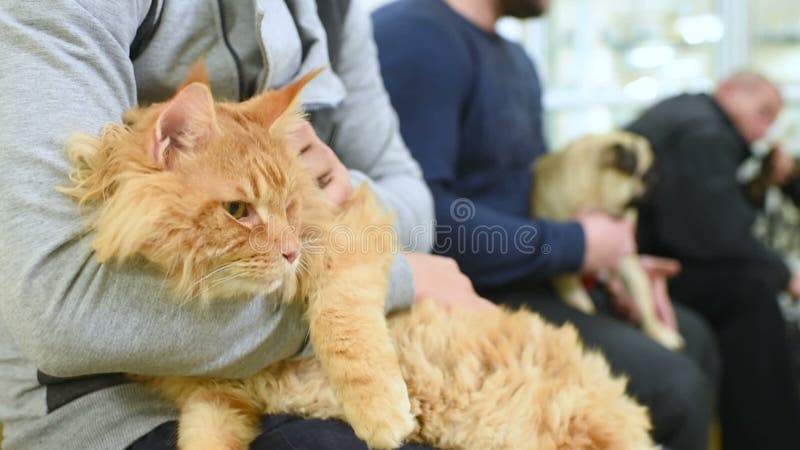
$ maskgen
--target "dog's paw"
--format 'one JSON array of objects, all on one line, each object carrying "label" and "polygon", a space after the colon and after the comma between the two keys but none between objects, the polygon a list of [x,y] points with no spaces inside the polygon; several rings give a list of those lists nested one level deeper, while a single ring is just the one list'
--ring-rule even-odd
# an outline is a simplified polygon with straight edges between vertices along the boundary
[{"label": "dog's paw", "polygon": [[566,300],[565,300],[567,304],[580,311],[588,315],[594,315],[597,311],[595,306],[589,297],[575,296]]},{"label": "dog's paw", "polygon": [[663,325],[659,324],[659,326],[651,327],[646,330],[647,334],[651,336],[655,340],[665,347],[671,350],[681,350],[685,345],[685,340],[679,333]]}]

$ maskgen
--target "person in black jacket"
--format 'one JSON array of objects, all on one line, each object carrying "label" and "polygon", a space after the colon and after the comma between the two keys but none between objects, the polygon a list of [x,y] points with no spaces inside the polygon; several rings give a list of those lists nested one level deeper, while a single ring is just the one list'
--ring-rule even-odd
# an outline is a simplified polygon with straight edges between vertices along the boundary
[{"label": "person in black jacket", "polygon": [[[792,372],[783,318],[775,297],[785,290],[800,298],[800,278],[792,274],[780,257],[754,237],[751,228],[757,214],[757,207],[751,203],[744,186],[737,180],[738,167],[749,155],[751,144],[765,135],[784,104],[778,89],[760,74],[744,71],[725,80],[713,95],[681,95],[661,102],[643,113],[628,129],[649,138],[656,154],[656,182],[648,200],[640,209],[638,236],[641,251],[676,258],[682,263],[683,271],[670,282],[672,296],[705,316],[717,334],[723,358],[720,404],[723,444],[726,450],[749,449],[791,450],[800,448],[800,394],[797,377]],[[787,175],[797,171],[787,167],[785,154],[781,151],[772,161],[780,163],[780,181],[786,183],[788,192],[799,192],[800,181]]]}]

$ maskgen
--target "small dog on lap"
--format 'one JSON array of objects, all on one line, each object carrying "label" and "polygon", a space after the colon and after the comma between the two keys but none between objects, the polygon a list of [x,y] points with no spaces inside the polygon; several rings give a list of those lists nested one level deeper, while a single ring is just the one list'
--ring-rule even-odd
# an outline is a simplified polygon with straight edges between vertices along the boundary
[{"label": "small dog on lap", "polygon": [[[588,135],[571,143],[564,149],[539,158],[534,167],[534,185],[531,197],[533,214],[538,217],[559,220],[569,220],[582,211],[599,211],[635,222],[636,212],[632,204],[646,193],[645,175],[653,165],[654,157],[651,147],[644,137],[629,132],[617,131],[612,133]],[[641,316],[641,325],[646,334],[669,349],[678,349],[684,345],[684,340],[677,332],[660,322],[655,314],[650,281],[638,258],[634,255],[623,259],[612,277],[619,277],[638,308]],[[558,293],[567,304],[588,314],[595,313],[595,308],[578,275],[562,275],[554,278],[553,283]]]}]

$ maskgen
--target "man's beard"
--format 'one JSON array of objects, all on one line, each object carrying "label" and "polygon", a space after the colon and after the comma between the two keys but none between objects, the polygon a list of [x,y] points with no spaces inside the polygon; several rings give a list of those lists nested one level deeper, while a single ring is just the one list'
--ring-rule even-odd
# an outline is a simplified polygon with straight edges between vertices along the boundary
[{"label": "man's beard", "polygon": [[501,15],[506,16],[510,16],[522,19],[542,16],[546,11],[547,0],[501,0],[500,4],[501,10]]}]

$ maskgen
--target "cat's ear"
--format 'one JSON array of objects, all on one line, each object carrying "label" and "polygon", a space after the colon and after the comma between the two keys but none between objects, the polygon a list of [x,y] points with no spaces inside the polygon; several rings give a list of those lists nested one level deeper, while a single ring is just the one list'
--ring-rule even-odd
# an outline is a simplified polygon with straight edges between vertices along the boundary
[{"label": "cat's ear", "polygon": [[310,72],[297,81],[280,89],[266,92],[244,104],[248,114],[272,133],[279,133],[300,123],[301,113],[299,106],[300,94],[305,86],[326,69],[322,67]]},{"label": "cat's ear", "polygon": [[205,58],[202,56],[191,66],[187,76],[178,89],[179,91],[193,83],[199,83],[211,88],[211,84],[209,79],[205,62]]},{"label": "cat's ear", "polygon": [[194,82],[181,89],[175,97],[168,102],[156,121],[153,133],[153,145],[152,154],[154,161],[161,163],[168,167],[169,163],[170,153],[177,151],[191,151],[204,141],[212,137],[218,133],[213,97],[208,87],[200,83]]}]

